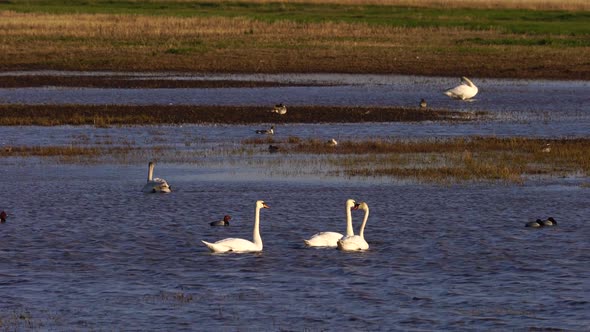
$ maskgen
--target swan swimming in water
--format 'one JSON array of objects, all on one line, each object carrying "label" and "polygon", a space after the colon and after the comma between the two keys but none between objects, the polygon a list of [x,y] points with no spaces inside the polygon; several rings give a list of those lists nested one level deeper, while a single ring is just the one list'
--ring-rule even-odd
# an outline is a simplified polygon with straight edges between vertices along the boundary
[{"label": "swan swimming in water", "polygon": [[142,191],[146,193],[158,193],[156,192],[165,193],[170,193],[171,189],[167,182],[163,179],[159,178],[153,178],[153,171],[155,166],[154,162],[149,162],[148,169],[148,177],[146,185],[143,187]]},{"label": "swan swimming in water", "polygon": [[238,253],[253,252],[259,252],[263,250],[263,245],[259,230],[260,216],[260,208],[270,208],[261,200],[256,201],[255,218],[253,236],[253,242],[244,239],[236,238],[228,238],[212,243],[202,241],[210,250],[210,251],[215,253],[234,252]]},{"label": "swan swimming in water", "polygon": [[[343,237],[342,233],[332,232],[321,232],[314,235],[308,240],[304,240],[305,244],[310,247],[337,247],[337,241]],[[354,235],[352,223],[351,209],[356,209],[358,206],[353,199],[348,199],[345,204],[347,224],[347,229],[346,233],[348,237]]]},{"label": "swan swimming in water", "polygon": [[339,250],[348,251],[352,251],[365,250],[369,249],[369,245],[364,238],[364,230],[367,223],[368,218],[369,214],[369,208],[366,202],[361,202],[358,206],[358,210],[364,210],[365,212],[364,218],[358,235],[347,236],[337,241],[337,246]]},{"label": "swan swimming in water", "polygon": [[454,99],[467,100],[475,96],[478,92],[478,88],[474,85],[472,81],[466,77],[461,77],[461,84],[453,88],[446,90],[444,94]]},{"label": "swan swimming in water", "polygon": [[229,226],[230,223],[228,222],[231,220],[231,216],[229,215],[225,215],[223,219],[224,220],[215,221],[210,223],[211,226]]}]

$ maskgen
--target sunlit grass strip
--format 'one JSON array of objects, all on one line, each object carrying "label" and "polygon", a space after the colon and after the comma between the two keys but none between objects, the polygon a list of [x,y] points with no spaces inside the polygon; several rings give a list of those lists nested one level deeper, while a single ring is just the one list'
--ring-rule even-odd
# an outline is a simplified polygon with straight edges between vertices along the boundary
[{"label": "sunlit grass strip", "polygon": [[[242,14],[224,4],[219,10],[225,16],[203,17],[99,14],[57,14],[0,12],[0,70],[32,69],[110,70],[133,71],[255,72],[328,72],[389,73],[457,76],[468,68],[470,76],[589,78],[590,74],[588,37],[590,30],[584,13],[499,13],[495,14],[466,12],[456,18],[454,12],[441,9],[436,13],[410,11],[418,17],[411,18],[394,11],[395,19],[381,16],[384,11],[374,10],[360,17],[371,17],[375,24],[359,20],[356,14],[346,20],[306,20],[308,15],[323,17],[324,9],[300,12],[301,19],[286,18],[282,9],[264,11],[277,17],[270,19],[259,19],[255,10],[247,6],[235,6],[248,11]],[[337,9],[333,14],[336,18],[356,12],[352,10]],[[490,16],[491,23],[483,22],[483,14]],[[77,11],[82,13],[89,3],[85,2]],[[520,20],[521,14],[526,16],[520,23],[511,23],[513,19]],[[423,25],[436,19],[438,25]],[[424,18],[425,14],[432,15],[434,19]],[[125,3],[133,9],[134,4]]]},{"label": "sunlit grass strip", "polygon": [[428,110],[416,108],[394,107],[358,107],[336,106],[292,106],[286,115],[280,115],[270,112],[273,105],[265,106],[188,106],[176,105],[172,106],[158,105],[138,106],[116,105],[0,105],[0,126],[36,125],[41,126],[74,125],[91,125],[99,127],[106,127],[116,125],[192,124],[217,124],[284,123],[339,123],[447,121],[455,122],[471,121],[485,117],[486,112],[470,113],[438,109]]}]

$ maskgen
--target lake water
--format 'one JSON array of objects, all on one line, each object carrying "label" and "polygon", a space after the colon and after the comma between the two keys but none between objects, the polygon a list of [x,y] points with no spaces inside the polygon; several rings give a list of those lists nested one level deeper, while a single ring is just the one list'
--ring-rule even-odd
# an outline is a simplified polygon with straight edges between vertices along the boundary
[{"label": "lake water", "polygon": [[[132,162],[73,165],[32,158],[0,158],[0,208],[9,211],[8,222],[0,225],[0,327],[9,330],[151,330],[156,331],[225,330],[230,331],[291,330],[452,331],[558,329],[580,331],[590,327],[590,229],[590,194],[586,177],[534,179],[523,185],[496,184],[434,185],[379,180],[320,177],[311,175],[284,177],[249,167],[210,167],[197,164],[159,162],[154,175],[167,179],[174,190],[171,194],[142,194],[147,165]],[[277,127],[277,136],[362,138],[371,137],[415,137],[479,135],[555,137],[588,135],[588,94],[578,93],[588,88],[586,82],[532,82],[559,94],[547,108],[507,102],[493,111],[499,114],[526,114],[525,118],[511,117],[469,124],[424,123],[390,124],[291,125]],[[167,126],[104,128],[62,126],[58,127],[0,127],[0,145],[127,145],[146,147],[161,145],[187,149],[204,149],[236,143],[253,135],[253,126]],[[371,247],[367,252],[347,253],[332,249],[307,249],[301,241],[320,231],[345,232],[345,199],[368,202],[371,210],[365,236]],[[261,232],[265,250],[257,254],[211,254],[201,242],[233,237],[251,239],[255,200],[264,199],[272,208],[261,211]],[[489,84],[474,103],[439,100],[467,111],[493,104],[488,96],[514,83]],[[527,221],[551,216],[557,219],[559,226],[536,229],[523,228]],[[35,97],[60,88],[47,88],[30,91],[26,89],[0,89],[0,99],[26,92]],[[368,83],[392,92],[405,84],[382,84],[382,80],[394,80],[377,76]],[[291,88],[241,90],[242,95],[292,92]],[[227,214],[233,215],[231,227],[209,227],[209,223]],[[164,93],[216,95],[203,89],[181,89]],[[343,84],[350,89],[369,89],[346,75]],[[528,101],[536,98],[528,83],[520,83]],[[353,211],[354,226],[359,227],[364,212]],[[432,82],[425,78],[405,78],[401,82]],[[88,89],[66,89],[67,94],[86,93]],[[577,93],[559,87],[575,85]],[[435,83],[449,79],[431,79]]]}]

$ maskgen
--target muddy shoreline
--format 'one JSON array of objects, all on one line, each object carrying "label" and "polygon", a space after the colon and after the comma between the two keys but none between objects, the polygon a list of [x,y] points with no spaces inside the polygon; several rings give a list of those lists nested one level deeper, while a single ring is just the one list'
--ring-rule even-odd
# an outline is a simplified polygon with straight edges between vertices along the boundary
[{"label": "muddy shoreline", "polygon": [[341,123],[442,121],[459,122],[472,121],[485,116],[485,112],[472,113],[437,109],[428,109],[397,107],[350,107],[328,106],[297,106],[289,107],[287,114],[281,115],[272,112],[272,107],[262,106],[184,106],[180,105],[162,106],[158,105],[142,106],[116,105],[0,105],[0,125],[4,126],[19,125],[37,125],[44,126],[67,125],[93,125],[97,126],[126,125],[190,124],[242,124],[265,123],[279,124],[296,123]]}]

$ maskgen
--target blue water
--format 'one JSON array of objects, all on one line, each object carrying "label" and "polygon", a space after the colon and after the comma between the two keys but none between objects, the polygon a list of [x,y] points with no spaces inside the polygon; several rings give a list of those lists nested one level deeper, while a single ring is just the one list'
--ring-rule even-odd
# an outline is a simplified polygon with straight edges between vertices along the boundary
[{"label": "blue water", "polygon": [[[32,158],[0,158],[0,209],[9,212],[8,222],[0,225],[0,330],[20,330],[262,331],[289,330],[452,331],[561,329],[581,332],[590,326],[590,228],[590,195],[587,177],[528,179],[525,185],[497,184],[434,185],[375,179],[352,179],[303,173],[286,178],[236,158],[213,153],[182,162],[159,160],[154,175],[167,179],[173,190],[172,194],[141,194],[148,165],[133,158],[91,164]],[[491,120],[472,123],[297,124],[277,126],[277,140],[289,137],[355,139],[374,137],[413,138],[467,136],[588,137],[588,82],[477,80],[482,92],[472,104],[448,100],[438,91],[453,84],[455,79],[377,76],[323,75],[292,75],[288,78],[338,86],[255,89],[106,90],[49,88],[33,89],[0,89],[1,102],[61,102],[68,98],[84,103],[94,103],[93,94],[103,103],[151,99],[163,103],[180,101],[240,99],[246,104],[301,103],[333,104],[344,96],[358,104],[412,106],[427,89],[430,105],[466,111],[486,109],[495,115]],[[255,126],[192,126],[84,127],[0,127],[0,147],[27,145],[60,145],[168,147],[184,151],[216,151],[253,137]],[[301,241],[320,231],[345,232],[344,202],[349,198],[368,202],[370,214],[365,236],[371,248],[363,253],[347,253],[332,249],[306,249]],[[214,241],[228,237],[251,239],[255,200],[264,199],[272,208],[261,211],[262,254],[210,254],[200,240]],[[523,228],[526,221],[553,216],[559,225],[540,229]],[[233,218],[230,227],[213,228],[208,225],[229,213]],[[352,211],[355,227],[359,226],[364,212]],[[176,77],[170,79],[200,79],[204,77]],[[267,76],[249,76],[253,79],[268,80]]]},{"label": "blue water", "polygon": [[[208,179],[214,170],[178,165],[159,165],[155,174],[168,179],[175,192],[165,195],[140,193],[145,175],[144,167],[39,165],[27,164],[0,169],[4,192],[0,208],[10,209],[9,222],[0,225],[1,317],[7,328],[51,330],[330,330],[526,330],[535,328],[586,329],[589,325],[590,260],[588,220],[590,209],[588,189],[565,182],[533,183],[523,186],[489,185],[439,186],[409,184],[372,184],[360,181],[253,179],[235,177]],[[371,247],[366,253],[347,253],[332,249],[313,249],[304,247],[302,240],[320,231],[345,232],[344,202],[348,197],[368,202],[371,210],[365,236]],[[228,237],[251,238],[255,200],[263,199],[272,207],[261,212],[261,231],[265,248],[261,254],[211,255],[200,240],[214,241]],[[555,216],[559,226],[535,230],[522,227],[527,220]],[[208,223],[229,213],[234,218],[230,227],[212,228]],[[364,212],[353,211],[354,224],[358,228]]]}]

